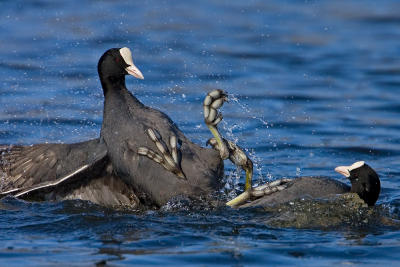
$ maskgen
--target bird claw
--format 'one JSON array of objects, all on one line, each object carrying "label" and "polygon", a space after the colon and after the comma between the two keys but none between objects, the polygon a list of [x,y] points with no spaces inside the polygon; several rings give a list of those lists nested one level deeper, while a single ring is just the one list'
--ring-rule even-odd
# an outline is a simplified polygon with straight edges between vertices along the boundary
[{"label": "bird claw", "polygon": [[291,179],[287,179],[283,178],[285,179],[280,179],[255,188],[249,189],[230,201],[225,204],[232,207],[235,207],[240,205],[251,199],[254,200],[271,194],[286,189],[288,186],[288,182],[292,180]]},{"label": "bird claw", "polygon": [[146,131],[146,132],[150,139],[153,141],[161,155],[158,153],[146,147],[139,147],[137,153],[141,155],[145,156],[154,161],[160,164],[167,170],[172,172],[182,179],[187,179],[183,172],[180,166],[180,160],[178,151],[179,147],[178,148],[179,143],[175,135],[169,137],[169,144],[171,148],[171,153],[170,151],[160,135],[157,130],[149,128]]},{"label": "bird claw", "polygon": [[224,102],[228,100],[227,95],[223,90],[217,89],[208,93],[203,102],[203,106],[205,123],[208,125],[212,125],[216,126],[222,119],[222,114],[217,110],[222,106]]},{"label": "bird claw", "polygon": [[272,194],[272,193],[286,189],[288,185],[286,184],[292,179],[284,179],[286,178],[282,179],[276,180],[270,183],[265,184],[252,189],[251,192],[251,196],[258,198],[268,195]]},{"label": "bird claw", "polygon": [[226,92],[220,89],[216,89],[208,93],[203,102],[204,118],[206,124],[209,129],[218,143],[220,155],[223,160],[229,158],[229,151],[227,145],[223,141],[221,135],[218,130],[217,125],[221,122],[223,118],[222,114],[217,110],[222,107],[223,103],[228,100]]}]

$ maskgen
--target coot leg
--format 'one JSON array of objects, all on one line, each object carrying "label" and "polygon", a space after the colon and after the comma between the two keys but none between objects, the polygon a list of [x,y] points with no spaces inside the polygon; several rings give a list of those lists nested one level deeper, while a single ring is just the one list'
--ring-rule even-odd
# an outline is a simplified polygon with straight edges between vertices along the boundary
[{"label": "coot leg", "polygon": [[[231,141],[227,140],[223,138],[221,142],[225,143],[228,149],[229,153],[229,158],[231,162],[237,166],[241,167],[245,171],[246,175],[245,186],[245,191],[249,191],[252,187],[253,165],[252,161],[248,158],[244,151],[236,144]],[[219,145],[216,138],[212,138],[207,141],[207,145],[211,145],[215,150],[220,151],[219,149]]]},{"label": "coot leg", "polygon": [[223,104],[227,99],[227,94],[223,90],[217,89],[208,93],[203,102],[204,114],[205,122],[210,130],[214,137],[206,142],[219,152],[221,157],[223,160],[228,158],[236,165],[240,167],[245,170],[246,174],[245,191],[250,192],[252,188],[253,163],[239,146],[232,142],[223,138],[222,137],[218,130],[217,125],[222,119],[222,114],[218,110]]}]

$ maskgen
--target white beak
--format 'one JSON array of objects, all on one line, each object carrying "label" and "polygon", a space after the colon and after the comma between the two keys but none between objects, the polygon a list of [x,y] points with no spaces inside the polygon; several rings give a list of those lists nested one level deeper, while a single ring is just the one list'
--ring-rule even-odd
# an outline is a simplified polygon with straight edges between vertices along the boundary
[{"label": "white beak", "polygon": [[125,70],[131,75],[139,79],[144,79],[144,77],[140,70],[134,65],[132,65],[125,68]]},{"label": "white beak", "polygon": [[365,164],[364,161],[358,161],[349,166],[340,166],[335,168],[335,171],[343,175],[348,178],[349,176],[350,178],[350,171],[361,167]]},{"label": "white beak", "polygon": [[339,166],[335,168],[335,171],[343,175],[348,178],[349,176],[350,178],[350,173],[348,169],[351,166]]},{"label": "white beak", "polygon": [[140,70],[133,64],[132,55],[130,49],[126,47],[124,47],[119,50],[119,51],[123,59],[128,66],[125,69],[128,73],[129,74],[139,79],[144,79],[144,77]]}]

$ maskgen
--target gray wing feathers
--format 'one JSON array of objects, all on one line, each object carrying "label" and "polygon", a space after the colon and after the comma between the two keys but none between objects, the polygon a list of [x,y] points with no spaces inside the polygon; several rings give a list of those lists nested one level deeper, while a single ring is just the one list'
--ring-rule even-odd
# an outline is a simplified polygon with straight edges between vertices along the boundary
[{"label": "gray wing feathers", "polygon": [[105,146],[98,139],[85,142],[73,144],[41,144],[29,146],[0,146],[0,195],[11,194],[16,196],[20,196],[29,192],[46,187],[55,186],[63,182],[72,178],[94,166],[106,157],[107,151]]},{"label": "gray wing feathers", "polygon": [[87,164],[79,168],[71,173],[67,174],[67,175],[53,181],[53,180],[37,184],[38,185],[33,185],[24,190],[22,190],[14,195],[15,197],[19,197],[24,195],[30,192],[48,187],[56,186],[77,174],[87,169],[90,165]]},{"label": "gray wing feathers", "polygon": [[93,203],[107,207],[114,208],[137,208],[138,206],[139,200],[130,186],[125,184],[121,179],[111,174],[106,174],[92,179],[87,179],[78,184],[76,184],[66,190],[65,186],[57,186],[50,191],[45,197],[48,200],[55,200],[78,199],[90,201]]},{"label": "gray wing feathers", "polygon": [[139,201],[134,192],[133,188],[125,183],[118,177],[113,174],[112,167],[108,159],[106,146],[98,139],[85,142],[73,144],[41,144],[29,146],[0,146],[0,195],[11,195],[30,200],[46,200],[55,201],[71,199],[78,199],[90,201],[96,204],[112,208],[120,207],[137,208]]}]

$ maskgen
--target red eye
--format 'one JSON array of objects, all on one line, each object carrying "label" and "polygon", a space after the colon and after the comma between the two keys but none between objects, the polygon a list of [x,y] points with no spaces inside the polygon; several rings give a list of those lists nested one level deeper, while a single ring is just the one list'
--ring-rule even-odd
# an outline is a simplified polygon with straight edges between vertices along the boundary
[{"label": "red eye", "polygon": [[120,60],[121,59],[117,58],[114,60],[118,63]]}]

